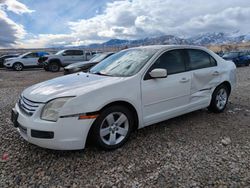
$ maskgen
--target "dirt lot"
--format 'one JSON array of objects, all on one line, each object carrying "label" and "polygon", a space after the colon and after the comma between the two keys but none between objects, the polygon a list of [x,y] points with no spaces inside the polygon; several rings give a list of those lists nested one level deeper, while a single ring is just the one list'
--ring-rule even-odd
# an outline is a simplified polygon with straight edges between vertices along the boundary
[{"label": "dirt lot", "polygon": [[89,147],[83,151],[69,151],[65,152],[43,149],[28,143],[20,137],[10,121],[10,111],[23,89],[33,84],[61,75],[61,72],[55,74],[46,72],[42,70],[33,70],[17,72],[0,69],[0,156],[8,153],[7,160],[0,160],[0,187],[30,186],[35,187],[61,186],[84,187],[102,186],[109,187],[113,185],[117,187],[250,187],[250,67],[240,67],[238,71],[238,86],[232,93],[229,104],[225,112],[220,114],[213,114],[204,109],[148,127],[134,133],[129,141],[124,147],[112,152],[103,152],[93,147]]}]

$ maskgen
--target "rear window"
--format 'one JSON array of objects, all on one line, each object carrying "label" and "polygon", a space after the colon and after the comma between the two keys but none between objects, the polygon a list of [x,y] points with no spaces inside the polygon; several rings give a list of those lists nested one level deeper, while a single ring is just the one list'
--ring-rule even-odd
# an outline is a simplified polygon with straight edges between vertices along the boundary
[{"label": "rear window", "polygon": [[210,55],[208,53],[201,50],[196,50],[191,49],[193,50],[186,50],[188,51],[189,59],[189,68],[192,70],[204,68],[216,66],[217,64],[215,59]]}]

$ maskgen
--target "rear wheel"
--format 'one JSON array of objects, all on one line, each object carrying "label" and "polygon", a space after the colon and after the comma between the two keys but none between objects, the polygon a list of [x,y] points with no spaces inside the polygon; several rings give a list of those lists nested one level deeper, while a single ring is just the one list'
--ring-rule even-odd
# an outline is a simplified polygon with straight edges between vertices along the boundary
[{"label": "rear wheel", "polygon": [[226,107],[228,101],[229,95],[229,90],[227,86],[223,84],[223,85],[218,86],[213,93],[212,96],[211,102],[209,107],[207,108],[211,111],[217,113],[223,112]]},{"label": "rear wheel", "polygon": [[59,63],[55,62],[51,62],[49,65],[48,69],[52,72],[58,72],[60,70],[60,66]]},{"label": "rear wheel", "polygon": [[103,110],[94,123],[91,138],[99,147],[105,150],[111,150],[116,149],[122,146],[128,139],[130,135],[133,125],[134,127],[134,122],[132,113],[126,108],[122,106],[112,106]]},{"label": "rear wheel", "polygon": [[249,66],[250,62],[250,61],[248,61],[244,64],[247,66]]},{"label": "rear wheel", "polygon": [[16,71],[22,71],[23,69],[23,65],[20,63],[16,63],[13,65],[13,69]]}]

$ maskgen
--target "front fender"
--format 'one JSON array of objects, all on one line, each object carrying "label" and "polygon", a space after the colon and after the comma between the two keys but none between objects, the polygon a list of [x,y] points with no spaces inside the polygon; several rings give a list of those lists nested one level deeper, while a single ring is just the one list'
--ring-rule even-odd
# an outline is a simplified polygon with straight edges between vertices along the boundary
[{"label": "front fender", "polygon": [[138,115],[139,122],[143,122],[141,120],[142,115],[141,106],[142,106],[141,101],[141,94],[140,87],[137,87],[141,84],[136,84],[137,81],[132,79],[133,80],[127,80],[121,84],[120,83],[110,86],[97,88],[94,90],[75,97],[65,104],[60,114],[62,116],[71,114],[75,114],[93,112],[99,111],[106,106],[111,103],[116,102],[124,102],[128,103],[133,106],[136,111]]}]

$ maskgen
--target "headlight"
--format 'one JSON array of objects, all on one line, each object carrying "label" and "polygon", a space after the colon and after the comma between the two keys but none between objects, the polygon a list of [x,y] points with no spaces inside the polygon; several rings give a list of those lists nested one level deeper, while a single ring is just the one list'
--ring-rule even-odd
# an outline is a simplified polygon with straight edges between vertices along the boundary
[{"label": "headlight", "polygon": [[51,101],[46,104],[43,108],[41,115],[41,119],[49,121],[53,121],[56,122],[58,120],[59,116],[59,114],[60,110],[67,101],[73,97],[65,97],[63,98],[58,98]]}]

